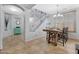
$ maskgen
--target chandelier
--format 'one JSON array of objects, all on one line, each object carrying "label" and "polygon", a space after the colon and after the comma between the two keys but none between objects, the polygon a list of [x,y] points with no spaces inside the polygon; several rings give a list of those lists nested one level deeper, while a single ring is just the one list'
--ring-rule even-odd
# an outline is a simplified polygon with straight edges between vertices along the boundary
[{"label": "chandelier", "polygon": [[58,9],[59,7],[59,5],[55,5],[57,6],[57,13],[53,15],[54,19],[56,17],[63,17],[63,14],[59,13]]}]

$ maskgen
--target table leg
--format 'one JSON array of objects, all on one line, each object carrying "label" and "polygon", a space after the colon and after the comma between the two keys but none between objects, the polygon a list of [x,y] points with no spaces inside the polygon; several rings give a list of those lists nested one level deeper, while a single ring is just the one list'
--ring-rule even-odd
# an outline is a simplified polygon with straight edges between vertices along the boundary
[{"label": "table leg", "polygon": [[54,41],[55,41],[54,44],[56,47],[57,45],[58,34],[56,34],[56,37]]},{"label": "table leg", "polygon": [[50,31],[48,34],[48,43],[50,43]]}]

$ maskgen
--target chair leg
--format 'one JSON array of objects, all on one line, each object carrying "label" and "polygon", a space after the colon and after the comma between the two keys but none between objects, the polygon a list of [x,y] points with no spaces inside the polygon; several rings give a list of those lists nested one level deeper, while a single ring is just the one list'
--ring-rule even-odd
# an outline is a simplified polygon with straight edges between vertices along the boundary
[{"label": "chair leg", "polygon": [[63,45],[64,47],[64,42]]},{"label": "chair leg", "polygon": [[50,43],[50,41],[47,42]]},{"label": "chair leg", "polygon": [[64,38],[63,40],[63,47],[64,45]]}]

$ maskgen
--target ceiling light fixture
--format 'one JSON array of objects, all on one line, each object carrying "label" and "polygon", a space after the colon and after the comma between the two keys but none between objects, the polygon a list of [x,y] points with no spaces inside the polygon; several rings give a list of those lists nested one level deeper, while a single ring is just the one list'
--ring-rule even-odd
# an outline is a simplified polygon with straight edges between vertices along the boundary
[{"label": "ceiling light fixture", "polygon": [[59,7],[59,5],[55,5],[57,6],[57,12],[54,16],[53,14],[54,19],[56,17],[63,17],[63,14],[59,13],[58,9]]}]

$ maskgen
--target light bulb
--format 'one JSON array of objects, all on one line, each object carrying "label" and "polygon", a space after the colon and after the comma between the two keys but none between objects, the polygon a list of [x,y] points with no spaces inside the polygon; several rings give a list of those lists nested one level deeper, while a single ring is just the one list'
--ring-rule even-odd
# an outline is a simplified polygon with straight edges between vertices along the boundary
[{"label": "light bulb", "polygon": [[59,12],[58,15],[59,16],[61,16]]},{"label": "light bulb", "polygon": [[62,13],[61,16],[63,17]]},{"label": "light bulb", "polygon": [[29,20],[31,22],[33,22],[33,17],[30,17]]},{"label": "light bulb", "polygon": [[15,23],[18,25],[21,23],[18,21]]},{"label": "light bulb", "polygon": [[56,15],[53,15],[53,17],[56,17]]}]

